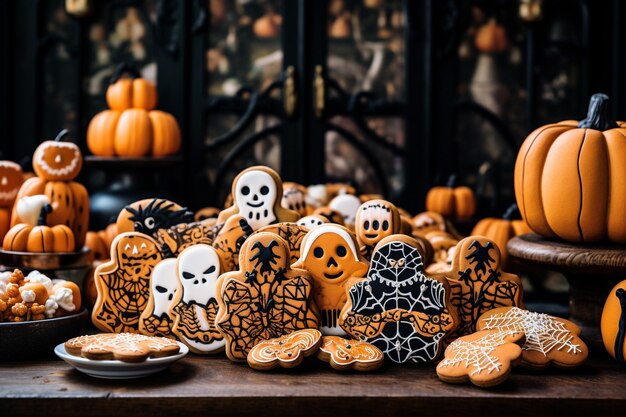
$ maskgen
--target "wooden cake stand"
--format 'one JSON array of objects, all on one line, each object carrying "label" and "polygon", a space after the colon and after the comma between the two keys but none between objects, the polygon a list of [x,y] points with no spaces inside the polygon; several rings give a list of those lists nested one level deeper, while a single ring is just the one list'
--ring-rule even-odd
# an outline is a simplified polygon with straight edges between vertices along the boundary
[{"label": "wooden cake stand", "polygon": [[564,274],[570,285],[569,297],[570,319],[581,327],[584,340],[595,346],[601,346],[600,321],[604,303],[612,288],[620,281],[626,279],[626,248],[613,245],[575,245],[563,242],[550,240],[535,234],[528,234],[511,239],[507,247],[511,256],[524,263],[536,265]]}]

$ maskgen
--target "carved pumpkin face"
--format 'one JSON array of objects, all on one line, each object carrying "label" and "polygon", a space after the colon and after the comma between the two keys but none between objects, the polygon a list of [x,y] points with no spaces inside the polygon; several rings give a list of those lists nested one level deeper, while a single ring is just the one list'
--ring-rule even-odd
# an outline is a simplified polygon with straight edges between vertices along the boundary
[{"label": "carved pumpkin face", "polygon": [[124,271],[123,277],[127,280],[135,282],[145,279],[149,279],[154,266],[161,258],[158,246],[153,239],[140,233],[132,233],[132,232],[120,237],[116,246],[117,251],[116,256],[119,265],[119,269]]},{"label": "carved pumpkin face", "polygon": [[0,207],[7,207],[12,205],[23,181],[23,175],[21,167],[16,163],[9,161],[0,161]]},{"label": "carved pumpkin face", "polygon": [[71,181],[77,177],[82,167],[82,155],[78,146],[69,142],[45,141],[34,151],[32,163],[35,173],[42,179],[54,181]]},{"label": "carved pumpkin face", "polygon": [[355,229],[359,242],[367,246],[372,247],[385,237],[398,233],[401,225],[398,211],[394,205],[384,200],[372,200],[361,205],[358,210],[356,218]]}]

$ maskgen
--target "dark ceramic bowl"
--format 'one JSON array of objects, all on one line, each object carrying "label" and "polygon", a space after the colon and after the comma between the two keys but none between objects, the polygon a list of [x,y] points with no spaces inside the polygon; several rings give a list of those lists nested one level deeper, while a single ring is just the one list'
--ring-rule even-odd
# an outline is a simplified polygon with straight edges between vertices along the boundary
[{"label": "dark ceramic bowl", "polygon": [[11,361],[53,358],[55,346],[72,338],[83,334],[88,319],[88,311],[83,307],[79,313],[68,316],[37,321],[12,323],[13,322],[0,323],[0,361]]},{"label": "dark ceramic bowl", "polygon": [[83,249],[77,252],[51,253],[43,253],[21,252],[0,250],[0,264],[8,268],[18,268],[26,272],[34,270],[38,270],[43,273],[60,269],[77,269],[84,268],[89,266],[89,249],[84,247]]}]

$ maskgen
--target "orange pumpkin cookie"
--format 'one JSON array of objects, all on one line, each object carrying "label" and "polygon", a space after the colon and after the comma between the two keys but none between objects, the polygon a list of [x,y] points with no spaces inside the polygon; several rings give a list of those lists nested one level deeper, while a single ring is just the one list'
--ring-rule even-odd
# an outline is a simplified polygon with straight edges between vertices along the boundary
[{"label": "orange pumpkin cookie", "polygon": [[324,336],[319,350],[316,356],[321,360],[330,364],[336,370],[343,370],[372,371],[378,369],[384,363],[384,355],[377,347],[369,343],[362,341],[345,339],[337,336]]},{"label": "orange pumpkin cookie", "polygon": [[426,198],[426,210],[432,212],[436,212],[447,218],[451,219],[466,220],[472,218],[476,209],[476,203],[474,193],[471,188],[465,186],[455,187],[456,176],[452,174],[446,186],[440,186],[431,188],[428,192]]},{"label": "orange pumpkin cookie", "polygon": [[385,200],[376,199],[365,202],[359,208],[356,215],[355,226],[355,231],[357,239],[359,243],[361,253],[366,259],[370,259],[374,248],[378,242],[384,238],[393,234],[397,234],[401,232],[402,224],[398,210],[393,204]]},{"label": "orange pumpkin cookie", "polygon": [[92,314],[92,322],[99,329],[108,332],[138,332],[140,315],[147,306],[150,290],[150,279],[153,269],[163,258],[156,241],[147,235],[136,232],[129,232],[118,235],[114,240],[111,247],[111,260],[98,266],[94,274],[94,278],[98,295]]},{"label": "orange pumpkin cookie", "polygon": [[502,271],[501,266],[500,251],[493,241],[479,236],[470,236],[460,241],[455,250],[452,269],[441,273],[449,282],[452,292],[451,300],[458,313],[461,325],[452,337],[457,337],[475,332],[478,318],[484,313],[495,308],[511,306],[523,307],[523,289],[521,281],[518,276]]},{"label": "orange pumpkin cookie", "polygon": [[232,186],[232,194],[234,198],[234,204],[220,213],[217,224],[222,224],[230,217],[237,214],[242,216],[255,231],[269,224],[281,222],[296,222],[300,216],[297,212],[281,207],[281,200],[283,193],[282,182],[279,175],[269,167],[261,166],[255,166],[243,170],[234,180]]},{"label": "orange pumpkin cookie", "polygon": [[290,258],[290,264],[294,263],[299,259],[301,251],[301,246],[304,236],[308,233],[308,229],[295,223],[288,223],[284,222],[277,224],[266,226],[258,230],[256,233],[261,232],[269,232],[277,234],[289,244]]},{"label": "orange pumpkin cookie", "polygon": [[66,352],[74,356],[81,356],[93,360],[119,360],[125,362],[141,362],[151,357],[153,358],[171,356],[176,354],[180,351],[180,347],[177,342],[166,338],[158,337],[151,337],[129,333],[114,334],[108,333],[93,335],[81,336],[68,340],[64,345]]},{"label": "orange pumpkin cookie", "polygon": [[611,291],[605,303],[601,320],[601,332],[604,345],[608,353],[620,363],[626,366],[626,281],[620,281]]},{"label": "orange pumpkin cookie", "polygon": [[359,253],[354,235],[345,227],[334,224],[325,224],[308,232],[302,243],[300,258],[293,266],[307,270],[310,274],[314,284],[313,295],[316,305],[320,309],[322,334],[341,335],[346,334],[338,325],[339,315],[347,300],[346,291],[346,286],[350,278],[364,276],[369,266]]},{"label": "orange pumpkin cookie", "polygon": [[263,232],[254,235],[247,239],[241,248],[240,259],[240,270],[222,274],[217,283],[217,298],[219,309],[216,323],[226,339],[226,354],[232,361],[241,361],[246,359],[250,349],[261,341],[272,339],[297,330],[311,328],[318,329],[319,321],[311,299],[312,287],[309,272],[299,269],[292,269],[289,265],[290,256],[287,242],[274,233]]},{"label": "orange pumpkin cookie", "polygon": [[462,383],[470,381],[475,385],[482,387],[492,387],[505,381],[508,377],[513,366],[521,361],[522,349],[519,344],[523,343],[524,337],[523,333],[502,332],[495,330],[483,330],[457,339],[446,348],[444,358],[437,366],[436,371],[439,378],[443,381],[450,383]]},{"label": "orange pumpkin cookie", "polygon": [[236,215],[228,218],[226,222],[221,228],[214,240],[213,246],[220,257],[223,267],[223,272],[233,271],[237,270],[239,266],[239,255],[241,247],[247,238],[254,232],[246,220],[242,216]]},{"label": "orange pumpkin cookie", "polygon": [[119,213],[116,224],[118,234],[133,231],[140,232],[155,237],[158,229],[167,229],[181,223],[188,223],[193,221],[193,213],[185,208],[169,200],[157,198],[151,198],[137,201],[125,207]]},{"label": "orange pumpkin cookie", "polygon": [[588,348],[579,336],[581,331],[579,327],[567,320],[539,313],[532,312],[515,307],[503,307],[491,310],[482,315],[477,322],[477,330],[495,330],[514,333],[523,332],[526,340],[522,346],[523,353],[522,360],[523,365],[533,368],[545,368],[552,363],[556,366],[566,368],[580,366],[588,357]]},{"label": "orange pumpkin cookie", "polygon": [[301,364],[304,358],[310,356],[316,352],[320,345],[322,338],[320,331],[315,329],[303,329],[272,339],[259,342],[248,352],[247,361],[251,368],[262,371],[274,369],[278,366],[285,368],[292,368]]},{"label": "orange pumpkin cookie", "polygon": [[139,320],[139,332],[147,336],[172,337],[172,329],[173,321],[169,315],[169,310],[172,305],[178,286],[178,281],[176,275],[176,258],[168,258],[160,261],[153,269],[150,279],[150,289],[148,301],[145,308],[141,314]]}]

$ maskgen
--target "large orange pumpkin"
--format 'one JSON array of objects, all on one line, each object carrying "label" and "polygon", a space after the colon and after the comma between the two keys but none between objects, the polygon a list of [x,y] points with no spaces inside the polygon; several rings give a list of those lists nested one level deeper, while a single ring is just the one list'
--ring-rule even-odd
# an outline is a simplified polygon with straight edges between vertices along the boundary
[{"label": "large orange pumpkin", "polygon": [[605,348],[610,355],[623,365],[626,365],[626,281],[620,281],[611,291],[606,300],[601,319],[601,333]]},{"label": "large orange pumpkin", "polygon": [[450,177],[446,186],[433,187],[428,192],[426,198],[426,210],[438,213],[448,219],[466,220],[471,218],[475,214],[476,206],[475,196],[471,188],[465,186],[455,187],[456,177],[454,175]]},{"label": "large orange pumpkin", "polygon": [[623,212],[626,204],[626,123],[611,121],[608,117],[609,98],[603,94],[595,94],[591,99],[587,118],[579,122],[565,121],[540,127],[530,134],[520,148],[515,167],[515,194],[522,216],[531,229],[537,233],[549,237],[555,237],[574,242],[593,242],[607,239],[619,243],[626,243],[626,217]]}]

